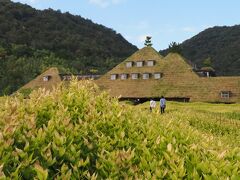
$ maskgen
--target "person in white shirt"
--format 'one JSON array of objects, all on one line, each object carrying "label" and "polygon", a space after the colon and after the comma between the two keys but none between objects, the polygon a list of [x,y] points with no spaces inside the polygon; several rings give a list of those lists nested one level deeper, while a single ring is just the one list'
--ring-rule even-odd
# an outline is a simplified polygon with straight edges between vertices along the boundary
[{"label": "person in white shirt", "polygon": [[161,95],[160,104],[161,113],[162,115],[165,111],[166,105],[166,99],[162,96]]},{"label": "person in white shirt", "polygon": [[152,111],[156,106],[156,102],[152,99],[150,101],[150,112],[152,112]]}]

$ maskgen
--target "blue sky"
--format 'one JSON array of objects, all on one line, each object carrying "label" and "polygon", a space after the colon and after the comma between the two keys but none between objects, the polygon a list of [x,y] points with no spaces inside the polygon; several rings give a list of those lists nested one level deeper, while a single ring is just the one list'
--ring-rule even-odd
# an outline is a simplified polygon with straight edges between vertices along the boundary
[{"label": "blue sky", "polygon": [[15,2],[19,2],[26,3],[38,9],[42,9],[51,8],[56,10],[59,9],[63,12],[67,11],[73,14],[78,15],[91,20],[96,23],[106,26],[115,30],[120,33],[130,42],[140,48],[144,46],[144,40],[146,35],[152,36],[153,47],[158,50],[167,48],[170,43],[174,41],[179,43],[197,34],[208,27],[228,25],[228,26],[240,24],[240,13],[239,9],[240,5],[240,0],[12,0]]}]

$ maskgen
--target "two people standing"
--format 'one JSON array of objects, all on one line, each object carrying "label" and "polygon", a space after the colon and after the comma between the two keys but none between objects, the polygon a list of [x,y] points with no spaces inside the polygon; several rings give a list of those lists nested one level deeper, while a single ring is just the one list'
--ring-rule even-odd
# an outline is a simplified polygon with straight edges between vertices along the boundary
[{"label": "two people standing", "polygon": [[[160,101],[160,107],[161,113],[162,115],[165,111],[166,105],[166,100],[162,95]],[[156,106],[156,102],[152,99],[150,101],[150,112],[152,112],[152,111]]]}]

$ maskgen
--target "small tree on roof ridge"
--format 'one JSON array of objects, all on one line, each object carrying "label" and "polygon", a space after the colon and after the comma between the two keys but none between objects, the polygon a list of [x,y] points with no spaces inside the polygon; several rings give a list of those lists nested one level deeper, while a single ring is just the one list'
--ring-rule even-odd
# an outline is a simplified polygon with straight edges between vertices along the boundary
[{"label": "small tree on roof ridge", "polygon": [[182,48],[179,43],[173,42],[172,41],[169,45],[169,52],[173,53],[177,53],[181,55],[182,55]]},{"label": "small tree on roof ridge", "polygon": [[153,37],[149,36],[146,36],[145,42],[144,45],[148,47],[151,47],[152,46],[151,39]]}]

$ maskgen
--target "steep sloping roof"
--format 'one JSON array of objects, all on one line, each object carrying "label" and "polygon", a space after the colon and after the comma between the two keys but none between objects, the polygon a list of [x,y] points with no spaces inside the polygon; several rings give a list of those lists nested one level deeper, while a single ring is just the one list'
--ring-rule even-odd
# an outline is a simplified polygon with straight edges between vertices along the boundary
[{"label": "steep sloping roof", "polygon": [[[40,75],[36,77],[36,78],[25,85],[20,89],[29,89],[27,88],[33,89],[40,88],[44,88],[48,90],[50,90],[55,86],[61,82],[61,77],[59,76],[59,72],[57,68],[56,67],[52,67]],[[44,81],[43,79],[44,77],[48,77],[49,78],[48,81]]]},{"label": "steep sloping roof", "polygon": [[112,74],[116,73],[117,74],[125,72],[126,73],[143,72],[154,71],[156,68],[156,66],[154,66],[150,68],[146,66],[140,68],[135,66],[134,66],[130,68],[126,68],[126,62],[130,62],[128,61],[134,62],[151,60],[154,60],[156,64],[160,65],[162,64],[163,66],[163,62],[161,61],[163,58],[158,52],[151,47],[144,47],[144,48],[136,52],[125,60],[110,71],[109,70],[108,74]]},{"label": "steep sloping roof", "polygon": [[199,88],[199,78],[197,74],[193,71],[191,66],[187,63],[186,62],[183,57],[178,54],[174,53],[170,53],[163,59],[165,63],[164,67],[163,67],[162,71],[164,75],[162,79],[158,80],[157,83],[153,89],[155,93],[155,95],[163,95],[169,97],[185,97],[192,98],[192,92]]},{"label": "steep sloping roof", "polygon": [[[190,86],[193,80],[199,80],[198,76],[193,72],[191,66],[187,64],[181,56],[177,54],[170,54],[164,58],[157,52],[151,47],[145,47],[134,54],[103,76],[97,81],[96,81],[99,86],[105,89],[110,89],[110,93],[114,96],[133,97],[147,97],[164,95],[168,89],[175,85],[176,81],[180,84],[186,84],[189,80],[191,81]],[[110,74],[118,74],[125,73],[129,74],[134,73],[144,73],[146,72],[153,73],[158,72],[163,73],[163,77],[158,80],[151,78],[147,80],[140,78],[136,80],[132,80],[131,78],[124,80],[116,79],[118,80],[110,80]],[[136,67],[126,68],[126,61],[138,61],[143,59],[144,61],[151,60],[155,60],[156,64],[152,67],[145,66],[143,67]],[[182,94],[177,94],[180,96]]]},{"label": "steep sloping roof", "polygon": [[154,60],[161,59],[164,57],[162,56],[153,48],[149,46],[150,47],[145,47],[140,50],[137,51],[132,55],[126,59],[126,61],[130,60],[133,61],[138,61],[142,59],[148,60],[148,59],[152,60],[150,59],[156,59]]},{"label": "steep sloping roof", "polygon": [[[159,97],[163,95],[170,98],[179,98],[184,97],[189,98],[193,101],[226,101],[220,98],[220,92],[224,89],[231,91],[233,95],[232,101],[240,101],[240,77],[231,77],[227,78],[223,77],[213,78],[201,78],[195,73],[190,65],[186,61],[183,57],[178,54],[174,53],[170,53],[164,58],[156,52],[153,48],[149,47],[145,47],[135,53],[96,81],[100,88],[109,90],[110,94],[115,97],[134,98]],[[160,79],[155,79],[152,77],[146,80],[141,77],[141,75],[139,79],[133,80],[130,76],[127,80],[122,80],[119,78],[115,80],[110,80],[111,74],[120,74],[124,73],[128,74],[137,73],[141,74],[147,72],[151,74],[157,72],[163,73],[163,77]],[[139,67],[134,66],[129,68],[126,67],[126,62],[131,61],[135,62],[140,60],[143,61],[151,60],[155,60],[156,64],[152,67],[147,66]]]},{"label": "steep sloping roof", "polygon": [[[101,77],[95,81],[102,90],[109,90],[111,96],[118,97],[120,96],[126,98],[146,98],[159,97],[163,95],[169,98],[188,98],[192,101],[221,102],[240,102],[240,77],[218,77],[202,78],[197,75],[183,57],[175,53],[170,53],[164,58],[156,51],[150,47],[146,47],[138,51]],[[34,89],[39,87],[51,90],[51,89],[62,81],[61,77],[57,68],[50,68],[42,74],[21,88],[21,89],[25,89],[29,88]],[[122,80],[118,77],[116,80],[111,80],[111,74],[128,74],[129,76],[126,80]],[[223,91],[232,93],[229,99],[220,98]],[[137,73],[141,76],[138,79],[134,80],[130,77],[132,73]],[[136,62],[144,60],[145,64],[141,67],[136,67]],[[154,60],[154,66],[147,66],[145,63],[149,60]],[[154,79],[154,73],[161,73],[162,77],[159,79]],[[143,73],[149,73],[150,77],[149,79],[143,79]],[[132,62],[135,64],[131,67],[126,67],[126,62]],[[46,76],[50,77],[47,82],[42,79]]]}]

